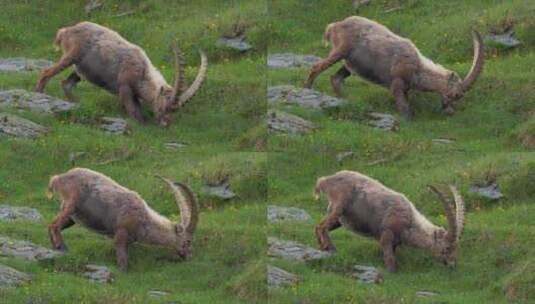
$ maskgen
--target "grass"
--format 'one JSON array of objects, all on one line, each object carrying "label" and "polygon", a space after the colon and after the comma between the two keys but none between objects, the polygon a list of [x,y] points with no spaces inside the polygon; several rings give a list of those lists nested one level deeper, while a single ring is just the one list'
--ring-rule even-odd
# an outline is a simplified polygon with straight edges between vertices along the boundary
[{"label": "grass", "polygon": [[[143,126],[130,119],[131,133],[125,136],[106,135],[95,123],[100,116],[128,117],[120,108],[116,97],[83,81],[74,91],[81,101],[76,111],[56,117],[25,112],[15,113],[46,126],[51,132],[35,141],[0,137],[0,203],[37,208],[44,216],[43,222],[34,224],[0,222],[0,234],[17,239],[26,239],[46,247],[50,247],[46,228],[59,210],[59,202],[44,195],[50,175],[64,172],[74,166],[87,167],[106,174],[121,184],[136,191],[157,211],[176,220],[178,211],[170,192],[153,175],[157,173],[189,184],[198,195],[201,207],[200,222],[193,245],[193,258],[185,262],[177,261],[170,250],[135,244],[130,247],[130,267],[127,273],[120,273],[116,267],[113,241],[89,231],[77,225],[63,232],[69,253],[53,262],[38,263],[3,257],[0,262],[32,274],[33,281],[24,287],[0,291],[1,303],[263,303],[266,297],[265,274],[259,267],[263,260],[265,239],[264,208],[267,190],[267,169],[266,140],[264,123],[265,42],[262,37],[265,30],[266,6],[262,1],[118,1],[106,1],[103,8],[87,16],[83,9],[86,1],[7,1],[0,3],[0,57],[24,57],[57,60],[61,55],[54,50],[52,43],[57,29],[87,19],[112,28],[129,40],[141,46],[169,82],[174,76],[173,41],[178,40],[187,58],[186,78],[192,82],[200,62],[196,49],[201,48],[207,53],[209,61],[208,77],[198,94],[179,112],[174,115],[175,122],[168,128],[158,128],[149,110],[144,111],[150,122]],[[255,50],[242,54],[214,47],[217,37],[231,29],[236,20],[246,24],[249,41],[255,46]],[[200,190],[205,181],[214,181],[227,176],[237,197],[230,201],[222,201],[202,194]],[[81,277],[84,265],[89,263],[109,266],[115,274],[115,281],[108,285],[93,284]],[[37,80],[38,73],[0,74],[0,90],[18,88],[32,90]],[[48,95],[63,97],[60,82],[71,71],[66,71],[52,79],[45,91]],[[147,295],[151,289],[168,291],[169,295],[159,299]],[[185,142],[187,146],[178,150],[165,148],[165,142]],[[113,16],[127,10],[135,10],[134,14],[122,17]],[[87,152],[72,162],[69,155],[78,152]]]},{"label": "grass", "polygon": [[[384,284],[371,286],[364,285],[342,274],[326,270],[334,266],[344,269],[356,264],[384,267],[377,241],[339,229],[330,234],[338,250],[335,256],[320,262],[300,264],[277,260],[272,263],[301,276],[301,282],[295,287],[270,292],[270,300],[278,303],[532,303],[535,282],[532,275],[535,235],[533,214],[535,207],[533,201],[535,154],[533,150],[533,115],[535,107],[535,89],[531,76],[535,70],[534,24],[532,17],[535,6],[525,1],[377,1],[359,8],[359,15],[379,21],[414,42],[427,57],[463,75],[469,70],[472,58],[470,29],[474,28],[483,33],[497,31],[506,23],[513,21],[517,37],[524,43],[513,51],[489,47],[484,72],[458,108],[455,115],[448,117],[440,112],[439,96],[413,92],[409,99],[416,112],[414,121],[402,121],[399,132],[391,133],[373,129],[362,120],[366,112],[375,111],[397,114],[389,91],[356,77],[348,78],[344,87],[347,105],[324,113],[287,106],[283,109],[319,124],[319,130],[304,136],[275,135],[267,139],[270,152],[268,158],[269,202],[303,208],[312,215],[313,221],[306,224],[280,224],[268,226],[268,235],[296,241],[315,247],[314,225],[324,216],[327,202],[313,202],[312,191],[316,178],[345,169],[364,173],[405,194],[434,223],[447,225],[442,206],[425,187],[429,183],[439,184],[454,183],[460,188],[467,204],[466,226],[456,272],[446,269],[426,251],[404,247],[398,253],[400,269],[397,273],[385,273]],[[348,1],[287,1],[271,0],[269,6],[270,36],[269,53],[288,52],[326,56],[329,50],[322,45],[323,30],[327,24],[354,14]],[[268,85],[289,84],[301,87],[308,71],[304,69],[268,71]],[[505,197],[498,201],[491,201],[469,193],[470,185],[497,180]],[[337,70],[338,64],[321,74],[315,84],[315,89],[333,95],[328,78]],[[431,299],[419,298],[414,293],[420,290],[430,290],[441,294]],[[338,164],[336,154],[353,150],[353,155]],[[444,145],[431,143],[436,138],[454,139],[454,144]],[[401,9],[385,12],[397,6]]]}]

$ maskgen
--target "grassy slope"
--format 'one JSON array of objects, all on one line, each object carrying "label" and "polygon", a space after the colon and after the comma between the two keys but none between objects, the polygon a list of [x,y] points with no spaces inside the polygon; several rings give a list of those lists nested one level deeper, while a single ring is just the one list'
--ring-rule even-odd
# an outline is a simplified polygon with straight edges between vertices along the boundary
[{"label": "grassy slope", "polygon": [[[349,267],[354,264],[383,266],[378,244],[373,240],[357,236],[341,229],[330,234],[339,252],[336,256],[320,263],[302,265],[278,261],[274,263],[301,276],[303,280],[297,287],[273,292],[270,299],[277,303],[334,303],[395,303],[430,302],[415,297],[416,290],[434,290],[441,294],[436,300],[451,303],[500,303],[508,301],[528,302],[535,297],[533,268],[534,226],[535,153],[530,152],[529,145],[521,146],[519,134],[531,133],[532,142],[535,93],[533,78],[535,70],[535,24],[532,18],[535,6],[525,1],[378,1],[360,9],[360,15],[377,20],[414,41],[424,54],[463,75],[469,70],[471,59],[470,28],[475,27],[483,33],[496,26],[509,14],[516,22],[517,35],[524,44],[516,50],[506,51],[492,49],[483,74],[453,117],[441,115],[438,95],[413,93],[410,98],[417,114],[413,122],[402,122],[399,133],[387,133],[369,128],[360,120],[367,111],[380,111],[396,114],[392,98],[387,90],[353,77],[346,80],[345,91],[349,105],[328,114],[293,108],[285,109],[320,124],[320,129],[312,134],[298,137],[274,136],[269,139],[270,150],[279,152],[269,154],[269,201],[279,204],[302,207],[312,214],[315,223],[303,225],[277,225],[268,227],[268,234],[316,246],[313,227],[325,213],[326,202],[313,202],[311,193],[316,178],[343,169],[356,170],[380,180],[392,188],[404,193],[434,222],[445,225],[446,221],[440,204],[425,188],[425,184],[454,182],[460,186],[467,202],[467,221],[457,271],[451,273],[424,251],[403,247],[399,253],[400,272],[386,275],[384,285],[365,286],[340,274],[321,270],[328,264]],[[325,56],[330,49],[322,47],[322,36],[326,24],[353,14],[347,1],[285,1],[273,0],[269,2],[271,39],[268,53],[284,52],[309,53]],[[497,178],[506,197],[497,204],[468,194],[469,184]],[[268,72],[269,85],[288,84],[302,86],[307,70],[277,70]],[[336,65],[322,74],[315,83],[315,88],[332,95],[328,77],[336,71]],[[339,165],[335,160],[336,153],[352,150],[356,154]],[[450,145],[433,145],[432,138],[454,138],[456,142]],[[404,9],[391,13],[383,12],[400,4]],[[373,166],[368,163],[385,158],[385,163]]]},{"label": "grassy slope", "polygon": [[[87,167],[100,171],[139,193],[158,211],[176,219],[177,209],[168,191],[152,174],[158,173],[188,182],[198,194],[203,179],[215,180],[227,174],[239,198],[228,204],[200,195],[202,211],[192,260],[184,263],[171,260],[172,254],[168,251],[140,245],[131,246],[131,269],[126,275],[116,270],[112,241],[76,226],[63,233],[71,252],[52,264],[38,264],[0,257],[0,262],[34,274],[33,282],[24,288],[0,292],[1,303],[140,303],[170,301],[185,303],[208,303],[260,302],[265,298],[264,271],[261,267],[265,240],[262,205],[266,196],[266,155],[255,151],[263,151],[264,129],[261,118],[265,112],[263,87],[264,82],[265,42],[261,37],[265,26],[266,4],[261,1],[152,1],[105,1],[105,7],[88,18],[83,11],[84,1],[0,1],[0,57],[21,56],[56,60],[61,54],[54,52],[52,42],[58,28],[86,19],[109,26],[145,49],[148,55],[168,80],[173,80],[174,66],[171,46],[174,38],[179,40],[188,60],[187,79],[192,82],[199,63],[196,47],[204,48],[209,58],[208,79],[199,92],[183,110],[175,115],[176,122],[167,129],[158,128],[152,120],[147,126],[141,126],[130,120],[133,129],[129,136],[108,136],[91,123],[96,117],[105,115],[126,116],[120,108],[115,97],[87,83],[81,82],[75,92],[81,99],[80,108],[73,113],[54,117],[23,112],[18,114],[50,127],[50,134],[38,140],[18,140],[0,137],[0,203],[29,206],[39,209],[45,217],[44,223],[19,225],[0,223],[0,234],[27,240],[49,247],[45,224],[52,220],[58,209],[58,200],[48,200],[44,195],[49,176],[68,170],[72,165],[68,158],[71,152],[84,151],[89,153],[75,162],[77,166]],[[219,35],[228,30],[237,19],[249,25],[249,38],[256,50],[244,55],[214,48],[214,42]],[[115,270],[117,280],[110,286],[91,284],[77,274],[86,263],[105,264]],[[37,73],[22,74],[0,74],[0,89],[22,88],[32,90],[37,79]],[[61,97],[60,81],[69,73],[65,72],[52,80],[46,89],[46,93]],[[161,300],[147,298],[148,289],[168,290],[172,294]],[[165,149],[164,142],[181,141],[190,144],[179,152]],[[133,15],[124,17],[111,16],[132,8],[140,10]],[[119,159],[106,165],[98,163]]]}]

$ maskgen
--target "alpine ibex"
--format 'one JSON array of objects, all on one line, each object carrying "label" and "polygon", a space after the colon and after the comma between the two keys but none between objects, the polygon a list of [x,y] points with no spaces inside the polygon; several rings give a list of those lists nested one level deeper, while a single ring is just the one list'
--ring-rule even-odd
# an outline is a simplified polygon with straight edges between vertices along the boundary
[{"label": "alpine ibex", "polygon": [[429,91],[440,93],[442,100],[442,107],[445,113],[450,114],[454,112],[454,103],[463,97],[464,93],[468,91],[481,72],[484,64],[484,48],[479,32],[473,31],[474,56],[472,66],[465,79],[461,79],[458,74],[446,69],[423,56],[411,41],[395,34],[383,25],[363,17],[353,16],[327,26],[324,35],[324,39],[331,42],[332,48],[328,57],[320,61],[313,66],[304,87],[310,88],[319,74],[340,60],[345,59],[345,64],[331,78],[331,84],[336,95],[341,96],[341,85],[345,79],[354,73],[372,82],[389,88],[395,99],[397,109],[404,118],[409,119],[413,116],[413,112],[407,100],[408,90]]},{"label": "alpine ibex", "polygon": [[149,244],[163,246],[174,249],[181,258],[188,258],[191,254],[191,243],[198,220],[198,207],[196,197],[189,187],[181,183],[175,183],[160,176],[173,192],[180,212],[180,223],[175,223],[151,209],[145,201],[135,192],[123,187],[105,175],[85,168],[74,168],[65,173],[50,177],[48,189],[51,194],[58,193],[61,199],[61,211],[48,227],[50,239],[54,249],[63,251],[67,250],[60,232],[78,223],[98,233],[114,238],[118,265],[121,270],[126,271],[128,263],[127,247],[129,243],[137,241]]},{"label": "alpine ibex", "polygon": [[398,245],[405,244],[429,250],[447,266],[454,268],[456,264],[458,243],[463,231],[464,223],[464,201],[454,186],[450,186],[456,206],[454,214],[449,200],[433,186],[429,186],[431,190],[435,192],[444,205],[448,222],[448,229],[436,226],[426,219],[405,196],[386,187],[379,182],[358,172],[346,171],[341,171],[331,176],[322,177],[317,180],[314,192],[315,198],[319,199],[321,193],[325,193],[329,201],[328,214],[316,228],[315,232],[321,249],[327,251],[336,250],[329,237],[328,232],[343,226],[354,232],[374,237],[379,240],[383,252],[385,267],[390,271],[396,271],[395,249]]},{"label": "alpine ibex", "polygon": [[61,28],[56,35],[55,44],[61,47],[63,51],[63,55],[57,63],[42,72],[36,87],[36,92],[42,92],[50,79],[71,65],[75,65],[75,70],[61,83],[67,99],[74,100],[72,90],[81,79],[81,76],[90,82],[105,89],[111,93],[118,95],[122,105],[130,116],[140,122],[144,122],[141,110],[141,102],[146,103],[152,110],[161,126],[167,126],[171,120],[170,113],[183,106],[198,90],[206,77],[207,65],[206,55],[200,50],[201,64],[195,80],[190,87],[186,88],[184,76],[185,60],[181,51],[175,46],[176,68],[176,78],[173,87],[169,85],[161,74],[153,65],[142,48],[129,42],[114,31],[94,23],[88,22],[82,22],[73,26]]}]

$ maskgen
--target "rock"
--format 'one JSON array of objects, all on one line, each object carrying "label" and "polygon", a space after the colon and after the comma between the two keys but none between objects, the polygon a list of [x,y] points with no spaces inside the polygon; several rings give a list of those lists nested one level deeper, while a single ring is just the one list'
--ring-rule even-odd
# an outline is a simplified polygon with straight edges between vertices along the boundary
[{"label": "rock", "polygon": [[297,284],[299,280],[297,276],[282,269],[271,265],[267,265],[267,280],[269,289],[274,289],[283,287],[290,286]]},{"label": "rock", "polygon": [[316,128],[317,128],[313,123],[309,121],[295,115],[280,111],[274,110],[268,110],[267,120],[268,128],[268,132],[276,132],[292,134],[302,134],[310,132]]},{"label": "rock", "polygon": [[500,192],[498,184],[496,182],[492,182],[492,183],[486,186],[484,186],[474,185],[470,187],[470,192],[474,193],[492,200],[497,200],[503,197],[503,194]]},{"label": "rock", "polygon": [[69,153],[69,161],[73,167],[75,165],[76,161],[77,160],[89,154],[88,153],[88,152],[83,151],[79,151],[77,152],[73,152]]},{"label": "rock", "polygon": [[438,138],[440,139],[432,139],[432,143],[436,144],[440,144],[444,145],[447,144],[451,144],[455,142],[455,140],[443,138]]},{"label": "rock", "polygon": [[112,117],[101,117],[100,120],[101,124],[100,125],[101,129],[105,130],[107,133],[115,135],[122,135],[126,134],[129,130],[129,127],[127,122],[125,119]]},{"label": "rock", "polygon": [[425,291],[425,290],[423,291],[418,291],[416,292],[416,296],[421,297],[429,297],[438,296],[439,294],[435,292],[429,291]]},{"label": "rock", "polygon": [[352,277],[357,279],[361,282],[367,284],[374,283],[378,284],[383,282],[383,276],[381,272],[376,268],[371,266],[355,265],[353,268],[353,272],[351,275]]},{"label": "rock", "polygon": [[308,261],[312,260],[319,259],[331,256],[331,253],[319,250],[291,241],[280,240],[273,237],[268,237],[268,250],[267,254],[271,257],[276,257],[300,261]]},{"label": "rock", "polygon": [[31,281],[31,276],[28,274],[19,271],[13,268],[0,264],[0,290],[5,288],[16,287],[20,286]]},{"label": "rock", "polygon": [[52,259],[63,254],[59,251],[55,251],[42,247],[38,246],[29,241],[23,240],[13,240],[9,238],[5,237],[0,237],[0,256],[19,257],[24,259],[33,261],[42,260]]},{"label": "rock", "polygon": [[283,207],[271,205],[268,205],[267,210],[267,218],[270,223],[276,223],[286,221],[296,221],[305,222],[310,220],[311,218],[310,216],[305,210],[293,207]]},{"label": "rock", "polygon": [[36,138],[48,132],[47,128],[43,126],[26,119],[13,115],[5,113],[0,113],[0,135],[4,134],[15,137],[26,138]]},{"label": "rock", "polygon": [[353,7],[355,10],[359,8],[360,6],[364,6],[369,4],[372,1],[370,0],[353,0]]},{"label": "rock", "polygon": [[506,32],[502,34],[489,34],[485,36],[485,40],[488,42],[507,48],[513,48],[521,44],[519,40],[514,37],[515,33],[514,30],[511,29]]},{"label": "rock", "polygon": [[313,55],[300,55],[289,53],[284,53],[280,54],[272,54],[268,55],[267,64],[268,68],[278,69],[289,68],[293,68],[310,67],[322,59],[320,57]]},{"label": "rock", "polygon": [[164,297],[170,294],[169,292],[157,290],[149,290],[148,293],[148,295],[155,298],[159,298]]},{"label": "rock", "polygon": [[371,119],[368,122],[369,125],[376,128],[387,131],[398,131],[399,129],[399,122],[393,115],[382,113],[375,112],[371,112],[366,115]]},{"label": "rock", "polygon": [[169,142],[164,144],[166,148],[170,149],[177,150],[187,147],[187,144],[182,142]]},{"label": "rock", "polygon": [[19,220],[24,221],[37,222],[41,221],[42,217],[40,213],[35,209],[27,207],[17,207],[4,205],[0,205],[0,220],[5,221],[15,221]]},{"label": "rock", "polygon": [[19,57],[14,58],[10,58],[0,59],[0,72],[16,72],[35,71],[39,71],[49,67],[54,63],[48,60],[38,59],[30,59]]},{"label": "rock", "polygon": [[76,107],[77,105],[42,93],[30,92],[20,89],[12,89],[14,90],[0,91],[0,107],[4,107],[4,106],[36,112],[45,113],[57,113],[69,111]]},{"label": "rock", "polygon": [[251,49],[252,47],[250,44],[245,41],[245,37],[241,36],[242,37],[233,37],[231,38],[227,37],[223,37],[219,38],[216,44],[217,46],[222,47],[231,48],[237,50],[241,52],[245,52]]},{"label": "rock", "polygon": [[298,105],[303,107],[321,110],[338,107],[346,103],[346,101],[335,97],[329,96],[314,90],[305,88],[299,88],[289,85],[281,85],[277,86],[268,87],[267,95],[269,104],[277,104],[277,103]]},{"label": "rock", "polygon": [[81,275],[93,282],[100,283],[111,283],[113,280],[113,273],[107,268],[109,267],[90,264],[89,264],[85,266],[86,270],[88,270]]},{"label": "rock", "polygon": [[97,0],[89,0],[85,6],[84,9],[86,14],[90,14],[93,11],[99,9],[103,7],[103,3],[101,1]]},{"label": "rock", "polygon": [[233,198],[237,195],[236,194],[230,190],[230,184],[225,180],[217,184],[209,184],[205,185],[202,189],[202,192],[210,196],[214,196],[224,200],[228,200]]},{"label": "rock", "polygon": [[337,154],[336,156],[336,160],[338,164],[342,164],[342,163],[345,159],[354,155],[354,152],[350,151],[345,151],[347,152],[342,152]]}]

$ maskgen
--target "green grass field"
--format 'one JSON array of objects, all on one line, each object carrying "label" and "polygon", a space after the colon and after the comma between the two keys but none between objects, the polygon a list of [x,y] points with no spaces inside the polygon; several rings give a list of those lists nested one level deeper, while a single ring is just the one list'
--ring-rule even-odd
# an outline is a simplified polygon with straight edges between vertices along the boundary
[{"label": "green grass field", "polygon": [[[87,1],[45,0],[0,0],[0,58],[23,57],[57,60],[61,54],[54,50],[53,42],[57,29],[86,19],[113,28],[130,41],[140,45],[170,83],[174,78],[173,42],[178,40],[187,59],[186,77],[191,83],[200,62],[196,49],[201,48],[209,55],[208,79],[196,96],[174,116],[175,122],[168,128],[158,127],[148,109],[144,111],[150,122],[143,126],[128,118],[132,131],[126,136],[108,135],[97,127],[98,116],[127,117],[114,96],[84,81],[73,91],[80,100],[79,107],[71,113],[54,116],[4,109],[50,128],[47,135],[35,140],[0,137],[0,204],[35,207],[45,216],[43,222],[33,224],[0,222],[0,236],[29,240],[44,247],[50,247],[46,226],[59,211],[59,200],[45,197],[49,177],[76,166],[91,168],[138,192],[155,210],[175,220],[179,214],[171,194],[154,173],[188,183],[198,195],[201,207],[200,222],[195,236],[191,261],[177,261],[170,250],[138,244],[130,246],[130,269],[122,274],[116,266],[113,241],[76,225],[63,233],[69,252],[63,257],[47,262],[32,262],[0,256],[0,263],[31,274],[33,282],[14,289],[0,289],[0,303],[472,303],[535,303],[535,96],[535,3],[525,0],[493,1],[374,0],[354,11],[349,0],[317,0],[221,1],[105,0],[103,8],[87,16],[83,8]],[[424,55],[464,76],[472,64],[471,28],[484,34],[512,23],[522,45],[512,50],[488,47],[485,70],[452,117],[441,114],[439,96],[413,92],[409,98],[415,110],[415,119],[401,122],[399,133],[373,129],[364,122],[365,113],[375,111],[398,115],[389,91],[356,77],[348,78],[343,88],[348,104],[326,113],[298,108],[283,108],[317,124],[320,128],[306,136],[268,135],[265,127],[266,85],[289,84],[301,87],[308,73],[307,69],[267,70],[266,54],[287,52],[325,56],[330,50],[321,42],[326,24],[355,14],[374,19],[413,41]],[[399,271],[385,274],[382,285],[364,285],[342,273],[327,269],[348,269],[357,263],[384,269],[378,242],[340,229],[330,233],[338,253],[332,257],[307,264],[266,258],[266,235],[317,246],[313,227],[324,217],[327,201],[313,201],[312,192],[316,178],[345,169],[362,172],[405,194],[433,223],[446,225],[443,207],[425,185],[456,183],[467,203],[466,224],[456,271],[449,270],[423,250],[402,246],[397,252]],[[265,203],[303,208],[314,218],[310,223],[266,224]],[[243,26],[254,49],[244,54],[215,47],[216,38],[231,31],[236,24]],[[300,282],[295,286],[268,291],[265,278],[267,262],[300,276]],[[0,73],[0,90],[19,88],[33,91],[39,73]],[[229,201],[217,200],[200,192],[204,182],[219,180],[227,176],[237,197]],[[103,285],[92,283],[80,276],[85,264],[107,265],[115,273],[115,282]],[[499,184],[505,198],[493,202],[470,193],[469,186],[495,181]],[[313,88],[332,96],[329,79],[339,64],[321,74]],[[71,70],[59,74],[48,85],[44,93],[63,98],[60,82]],[[432,298],[418,298],[414,292],[426,289],[440,294]],[[166,142],[186,142],[187,146],[177,151],[164,147]],[[162,298],[149,297],[148,290],[164,290],[171,294]],[[336,154],[350,150],[355,154],[338,164]],[[439,137],[455,140],[452,144],[442,145],[431,142]],[[70,153],[88,152],[72,163]],[[120,17],[115,15],[131,10],[136,13]]]},{"label": "green grass field", "polygon": [[[415,120],[408,122],[402,120],[399,133],[390,133],[368,127],[362,119],[366,112],[375,111],[396,114],[393,98],[387,90],[355,77],[348,78],[343,89],[349,104],[336,111],[324,113],[296,108],[284,109],[319,124],[319,130],[304,136],[273,136],[269,138],[270,153],[268,157],[269,202],[303,208],[312,214],[314,224],[270,225],[267,234],[316,246],[314,227],[325,213],[326,201],[314,202],[312,192],[317,177],[332,174],[342,169],[360,171],[407,195],[435,224],[447,225],[442,205],[426,188],[427,184],[455,183],[461,190],[467,205],[465,233],[462,239],[457,271],[450,271],[425,251],[404,247],[398,252],[399,272],[385,273],[384,284],[371,286],[361,284],[345,275],[325,270],[333,265],[346,270],[356,264],[383,267],[378,243],[374,240],[358,236],[340,228],[330,234],[338,251],[334,257],[310,264],[295,264],[277,260],[275,264],[302,277],[302,282],[295,288],[278,290],[270,293],[274,303],[535,303],[534,250],[535,246],[534,213],[535,176],[534,129],[535,89],[533,78],[535,68],[534,3],[527,1],[373,1],[367,6],[360,7],[358,14],[379,21],[398,33],[413,40],[423,54],[446,67],[465,75],[472,61],[471,27],[485,33],[498,28],[509,19],[514,20],[516,35],[524,43],[514,50],[488,49],[485,69],[475,86],[466,96],[454,116],[449,117],[441,114],[439,96],[414,92],[409,98],[416,112]],[[273,1],[268,5],[271,34],[270,53],[287,52],[325,56],[330,49],[323,46],[322,39],[326,24],[354,14],[347,1]],[[308,70],[268,70],[268,85],[290,84],[302,87]],[[497,180],[505,197],[496,203],[468,193],[469,185]],[[338,64],[321,74],[313,88],[332,95],[329,76],[336,72]],[[417,298],[415,292],[420,290],[432,290],[441,295],[431,298]],[[355,154],[338,165],[336,154],[352,150]],[[454,144],[440,145],[431,143],[436,138],[455,139]],[[388,13],[384,11],[397,7],[402,8]]]}]

